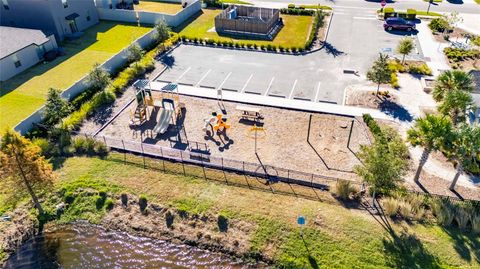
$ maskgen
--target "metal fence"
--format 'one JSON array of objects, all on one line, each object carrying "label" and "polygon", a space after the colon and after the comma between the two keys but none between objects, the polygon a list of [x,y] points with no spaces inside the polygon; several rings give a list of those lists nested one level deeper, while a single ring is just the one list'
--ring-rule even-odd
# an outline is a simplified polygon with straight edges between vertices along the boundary
[{"label": "metal fence", "polygon": [[[196,166],[203,170],[203,176],[201,171],[199,176],[206,177],[206,169],[214,169],[223,172],[234,173],[262,179],[265,184],[271,184],[279,182],[309,187],[322,190],[330,190],[333,185],[335,185],[339,178],[287,169],[260,163],[254,163],[213,156],[207,153],[208,147],[205,143],[189,142],[186,150],[159,146],[151,144],[119,139],[106,136],[93,136],[88,134],[76,133],[73,135],[82,136],[94,139],[105,143],[108,148],[124,153],[124,158],[127,162],[127,153],[131,153],[140,156],[143,160],[143,165],[147,166],[148,160],[144,158],[150,158],[179,163],[183,165],[188,164]],[[360,186],[360,183],[351,181],[353,185]]]}]

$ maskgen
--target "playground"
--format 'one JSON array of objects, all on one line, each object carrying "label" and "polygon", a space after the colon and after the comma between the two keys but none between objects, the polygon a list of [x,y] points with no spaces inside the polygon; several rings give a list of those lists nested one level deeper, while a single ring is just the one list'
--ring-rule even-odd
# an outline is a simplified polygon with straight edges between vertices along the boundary
[{"label": "playground", "polygon": [[[355,180],[357,176],[353,173],[353,167],[360,163],[355,154],[359,151],[360,145],[371,143],[366,127],[358,120],[354,118],[323,114],[315,114],[278,108],[257,106],[177,95],[174,84],[169,84],[161,91],[154,91],[129,89],[125,94],[130,101],[120,105],[115,105],[103,129],[99,129],[99,124],[86,123],[80,132],[91,133],[98,132],[97,136],[129,142],[141,142],[145,145],[157,145],[162,147],[200,153],[213,157],[273,166],[306,173],[313,173],[326,176],[346,178]],[[141,87],[141,82],[133,84]]]}]

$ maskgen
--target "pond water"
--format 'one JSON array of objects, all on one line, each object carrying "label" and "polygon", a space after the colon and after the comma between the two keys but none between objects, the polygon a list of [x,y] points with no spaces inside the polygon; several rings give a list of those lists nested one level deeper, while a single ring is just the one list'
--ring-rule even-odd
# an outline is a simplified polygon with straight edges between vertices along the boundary
[{"label": "pond water", "polygon": [[126,233],[113,231],[107,231],[98,226],[94,226],[86,224],[73,224],[51,232],[47,232],[28,241],[13,255],[7,260],[5,268],[73,268],[77,269],[86,268],[194,268],[266,268],[261,265],[255,266],[243,263],[223,254],[211,252],[188,246],[174,244],[164,241],[130,235]]}]

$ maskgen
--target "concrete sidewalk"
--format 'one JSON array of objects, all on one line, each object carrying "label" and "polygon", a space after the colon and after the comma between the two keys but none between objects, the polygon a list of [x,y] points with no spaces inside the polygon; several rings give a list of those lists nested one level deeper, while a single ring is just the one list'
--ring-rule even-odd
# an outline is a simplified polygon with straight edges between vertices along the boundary
[{"label": "concrete sidewalk", "polygon": [[479,9],[479,14],[460,14],[460,17],[462,17],[464,22],[458,23],[457,27],[476,35],[480,35],[480,11]]},{"label": "concrete sidewalk", "polygon": [[[226,91],[222,91],[224,101],[230,101],[250,104],[255,105],[260,105],[283,108],[322,113],[327,113],[345,116],[357,117],[367,113],[371,114],[372,117],[383,120],[392,120],[392,118],[386,114],[377,110],[365,108],[345,106],[341,105],[326,103],[306,101],[268,96],[242,93]],[[217,99],[217,90],[213,89],[192,87],[193,86],[178,85],[178,89],[179,93],[184,95],[200,97],[212,99]],[[161,90],[161,88],[168,84],[163,82],[151,82],[149,87],[153,90]]]},{"label": "concrete sidewalk", "polygon": [[436,76],[442,71],[451,69],[449,65],[446,57],[443,52],[443,49],[449,45],[446,43],[441,43],[436,41],[433,36],[426,22],[422,20],[417,26],[418,33],[417,36],[419,40],[421,48],[428,66],[432,69],[433,75]]}]

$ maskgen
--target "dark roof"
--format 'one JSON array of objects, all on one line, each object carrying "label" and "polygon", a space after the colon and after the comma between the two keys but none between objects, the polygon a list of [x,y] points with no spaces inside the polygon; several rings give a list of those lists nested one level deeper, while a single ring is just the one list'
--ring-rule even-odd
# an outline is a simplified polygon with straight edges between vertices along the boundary
[{"label": "dark roof", "polygon": [[79,14],[75,13],[73,13],[65,17],[66,20],[73,20],[78,17],[79,17]]},{"label": "dark roof", "polygon": [[475,84],[476,84],[476,90],[473,92],[478,93],[480,94],[480,70],[472,70],[468,73],[472,76],[473,76]]},{"label": "dark roof", "polygon": [[0,26],[0,60],[20,50],[33,44],[38,45],[42,45],[49,40],[41,30],[22,28]]}]

